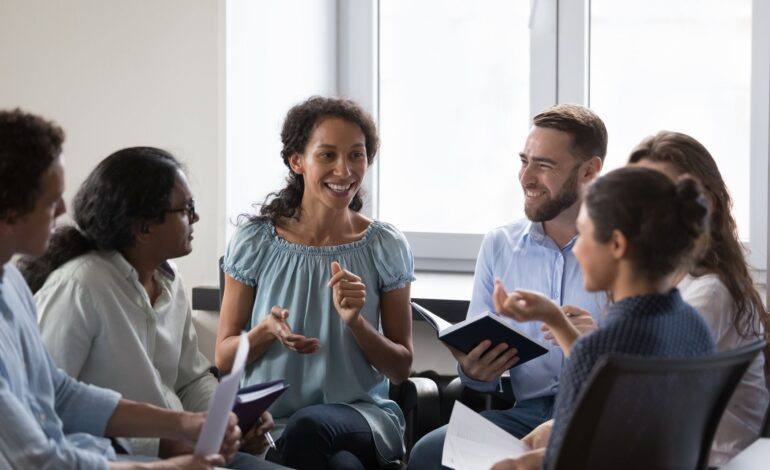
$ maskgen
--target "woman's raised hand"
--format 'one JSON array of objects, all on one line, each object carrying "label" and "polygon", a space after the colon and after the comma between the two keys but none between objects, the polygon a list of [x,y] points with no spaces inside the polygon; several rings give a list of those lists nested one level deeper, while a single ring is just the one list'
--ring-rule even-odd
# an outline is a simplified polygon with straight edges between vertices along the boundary
[{"label": "woman's raised hand", "polygon": [[327,285],[333,289],[333,299],[336,310],[346,325],[349,326],[360,317],[360,312],[365,303],[366,293],[366,287],[360,277],[346,270],[342,269],[339,263],[335,261],[331,263],[332,276]]},{"label": "woman's raised hand", "polygon": [[496,280],[493,296],[494,305],[497,312],[520,322],[537,321],[541,321],[548,323],[557,317],[565,315],[559,307],[552,301],[543,295],[533,291],[517,290],[509,294],[506,291],[504,286],[500,280]]},{"label": "woman's raised hand", "polygon": [[272,307],[270,314],[265,317],[262,321],[267,323],[269,332],[282,343],[284,347],[295,352],[306,354],[316,352],[320,346],[320,340],[316,338],[308,338],[302,335],[294,334],[286,321],[289,315],[289,311],[278,305]]}]

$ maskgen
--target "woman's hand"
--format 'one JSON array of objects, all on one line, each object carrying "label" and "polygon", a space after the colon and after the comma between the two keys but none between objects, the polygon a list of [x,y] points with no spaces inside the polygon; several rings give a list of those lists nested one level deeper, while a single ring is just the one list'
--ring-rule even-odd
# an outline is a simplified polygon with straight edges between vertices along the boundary
[{"label": "woman's hand", "polygon": [[351,326],[359,317],[366,300],[366,287],[360,277],[346,270],[342,269],[339,263],[335,261],[331,264],[332,276],[327,285],[333,289],[333,300],[336,309],[346,326]]},{"label": "woman's hand", "polygon": [[493,295],[494,306],[497,312],[520,322],[541,321],[545,323],[549,323],[556,319],[565,315],[555,303],[541,294],[531,291],[517,290],[510,294],[507,293],[504,286],[500,280],[496,280]]},{"label": "woman's hand", "polygon": [[[581,336],[585,335],[597,329],[597,325],[592,316],[588,311],[572,305],[565,305],[561,307],[570,322],[574,326]],[[544,324],[540,326],[540,330],[545,332],[544,339],[552,341],[554,345],[559,345],[558,341],[548,325]]]},{"label": "woman's hand", "polygon": [[552,419],[546,421],[535,428],[528,434],[522,438],[522,442],[532,450],[544,448],[546,447],[550,437],[554,420]]},{"label": "woman's hand", "polygon": [[320,340],[316,338],[308,338],[302,335],[294,334],[286,321],[289,315],[289,311],[278,305],[272,307],[270,314],[263,318],[262,322],[269,333],[282,343],[284,347],[295,352],[304,354],[317,352],[320,346]]}]

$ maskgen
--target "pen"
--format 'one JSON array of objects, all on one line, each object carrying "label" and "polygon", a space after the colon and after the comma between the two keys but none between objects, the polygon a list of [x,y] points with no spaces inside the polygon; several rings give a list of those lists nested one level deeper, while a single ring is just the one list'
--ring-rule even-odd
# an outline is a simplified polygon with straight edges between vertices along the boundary
[{"label": "pen", "polygon": [[[265,437],[268,443],[268,445],[271,449],[275,450],[276,449],[276,445],[274,440],[272,436],[269,431],[265,431]],[[263,421],[260,417],[260,423],[263,423]]]},{"label": "pen", "polygon": [[274,450],[276,449],[276,445],[274,440],[269,431],[268,430],[265,434],[266,439],[270,448]]}]

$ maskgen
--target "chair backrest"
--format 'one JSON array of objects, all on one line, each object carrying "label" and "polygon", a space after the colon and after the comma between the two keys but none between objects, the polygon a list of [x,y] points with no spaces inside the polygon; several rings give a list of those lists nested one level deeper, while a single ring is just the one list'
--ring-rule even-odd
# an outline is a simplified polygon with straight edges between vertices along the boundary
[{"label": "chair backrest", "polygon": [[594,368],[576,401],[573,416],[567,426],[562,445],[554,461],[554,469],[604,468],[643,469],[707,469],[709,451],[719,421],[735,388],[752,360],[765,347],[762,339],[745,347],[722,353],[703,357],[679,358],[664,358],[609,356],[601,359]]}]

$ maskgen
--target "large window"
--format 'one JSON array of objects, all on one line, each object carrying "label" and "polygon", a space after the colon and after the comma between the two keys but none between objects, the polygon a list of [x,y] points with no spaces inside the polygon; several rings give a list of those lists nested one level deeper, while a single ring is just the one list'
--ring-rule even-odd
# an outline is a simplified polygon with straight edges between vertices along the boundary
[{"label": "large window", "polygon": [[408,232],[483,233],[522,215],[522,197],[517,181],[518,153],[526,136],[529,119],[529,3],[522,1],[498,0],[469,1],[461,0],[391,0],[380,2],[379,120],[382,143],[379,179],[379,217]]},{"label": "large window", "polygon": [[743,239],[749,239],[750,176],[751,22],[751,0],[646,0],[642,2],[620,2],[616,0],[591,0],[590,106],[604,119],[610,134],[607,168],[622,166],[633,147],[644,137],[662,129],[683,132],[694,137],[706,146],[715,158],[734,200],[734,213]]},{"label": "large window", "polygon": [[546,106],[560,102],[575,102],[592,107],[606,122],[611,140],[605,170],[622,166],[634,144],[663,128],[688,133],[703,142],[714,155],[734,198],[734,212],[754,266],[763,270],[766,263],[768,120],[770,108],[770,35],[753,25],[770,23],[770,6],[749,0],[650,0],[643,2],[608,0],[568,0],[498,1],[380,0],[374,33],[379,38],[376,104],[383,141],[374,214],[401,227],[413,245],[418,268],[460,270],[471,268],[482,233],[522,216],[517,154],[523,146],[531,117]]},{"label": "large window", "polygon": [[523,216],[517,161],[534,115],[549,105],[568,102],[590,105],[607,123],[610,144],[605,170],[623,165],[632,147],[643,138],[664,128],[688,133],[704,143],[714,155],[732,193],[740,235],[751,251],[751,264],[763,271],[767,261],[768,165],[770,135],[770,1],[750,0],[291,0],[277,3],[228,0],[227,69],[227,213],[231,218],[282,185],[286,170],[278,157],[280,123],[288,107],[314,93],[345,95],[358,101],[377,118],[382,137],[381,154],[367,177],[368,203],[365,213],[395,224],[407,234],[419,269],[472,271],[483,233]]}]

